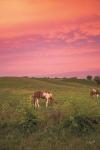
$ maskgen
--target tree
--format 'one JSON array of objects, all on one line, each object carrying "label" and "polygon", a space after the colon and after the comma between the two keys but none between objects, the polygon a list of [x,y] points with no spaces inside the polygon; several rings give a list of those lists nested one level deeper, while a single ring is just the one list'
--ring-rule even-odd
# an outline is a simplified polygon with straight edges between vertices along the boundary
[{"label": "tree", "polygon": [[100,76],[95,76],[94,78],[94,82],[95,80],[97,84],[100,84]]},{"label": "tree", "polygon": [[86,80],[92,80],[92,76],[90,75],[89,74],[86,78],[88,79]]}]

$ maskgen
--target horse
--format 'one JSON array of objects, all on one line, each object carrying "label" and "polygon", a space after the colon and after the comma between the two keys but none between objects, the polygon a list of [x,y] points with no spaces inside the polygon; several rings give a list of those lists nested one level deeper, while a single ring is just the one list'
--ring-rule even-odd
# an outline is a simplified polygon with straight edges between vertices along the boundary
[{"label": "horse", "polygon": [[39,108],[40,106],[39,102],[41,98],[46,100],[46,109],[48,106],[49,101],[51,103],[52,103],[54,99],[53,98],[53,94],[51,92],[45,91],[37,91],[33,93],[32,96],[32,101],[34,105],[35,108]]},{"label": "horse", "polygon": [[97,89],[92,88],[94,89],[90,90],[90,96],[96,96],[98,100],[99,94],[100,96],[100,91]]}]

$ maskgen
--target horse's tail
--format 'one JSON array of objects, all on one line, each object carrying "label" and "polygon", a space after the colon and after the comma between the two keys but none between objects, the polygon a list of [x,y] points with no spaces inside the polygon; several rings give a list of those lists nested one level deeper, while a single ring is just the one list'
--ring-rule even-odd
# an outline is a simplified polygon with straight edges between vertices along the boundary
[{"label": "horse's tail", "polygon": [[33,95],[31,95],[30,98],[31,103],[34,104],[35,104],[35,100]]}]

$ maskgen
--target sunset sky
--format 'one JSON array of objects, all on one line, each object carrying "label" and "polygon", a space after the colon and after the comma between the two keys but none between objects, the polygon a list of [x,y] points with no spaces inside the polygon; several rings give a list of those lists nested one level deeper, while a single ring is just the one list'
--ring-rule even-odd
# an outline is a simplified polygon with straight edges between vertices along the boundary
[{"label": "sunset sky", "polygon": [[83,76],[87,74],[100,75],[100,0],[0,0],[0,76],[60,76],[73,76],[75,71],[77,76]]}]

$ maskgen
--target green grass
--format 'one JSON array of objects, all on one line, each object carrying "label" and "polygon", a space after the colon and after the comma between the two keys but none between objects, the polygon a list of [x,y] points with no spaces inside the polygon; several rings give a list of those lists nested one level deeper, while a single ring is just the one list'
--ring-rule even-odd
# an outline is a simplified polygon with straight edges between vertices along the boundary
[{"label": "green grass", "polygon": [[[40,79],[34,78],[28,78],[22,77],[24,78],[10,77],[1,77],[0,80],[0,150],[99,150],[100,148],[100,118],[100,97],[98,100],[89,96],[89,89],[96,87],[100,88],[99,85],[91,81],[81,80],[76,80],[74,81],[70,79],[50,79],[44,78]],[[40,104],[41,107],[37,110],[34,110],[34,108],[30,101],[30,97],[35,90],[48,90],[52,92],[57,103],[52,106],[49,105],[48,109],[45,108],[45,103],[43,99]]]}]

